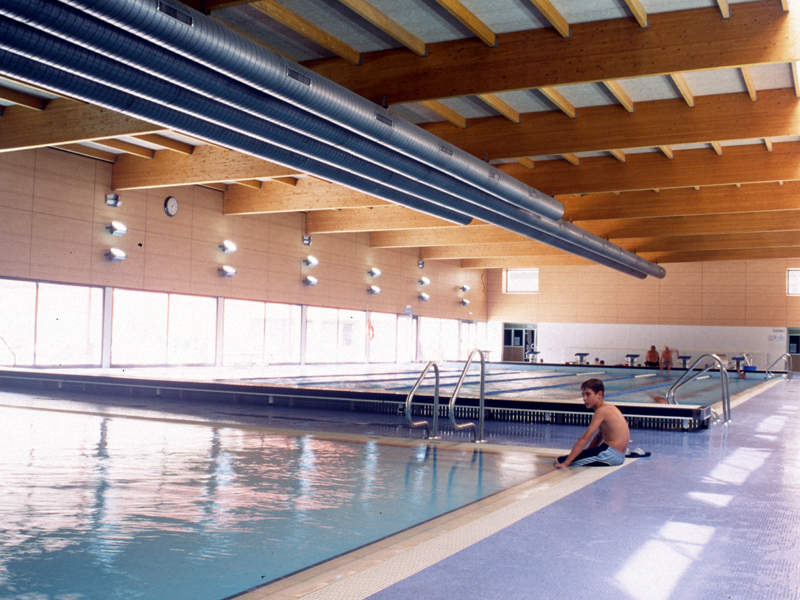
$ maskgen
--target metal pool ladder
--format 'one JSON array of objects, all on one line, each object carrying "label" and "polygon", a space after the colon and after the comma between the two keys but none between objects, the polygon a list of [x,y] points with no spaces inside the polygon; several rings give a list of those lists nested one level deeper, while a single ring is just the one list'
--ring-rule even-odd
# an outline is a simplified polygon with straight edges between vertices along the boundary
[{"label": "metal pool ladder", "polygon": [[692,372],[695,368],[703,359],[710,358],[714,361],[719,368],[722,391],[723,423],[727,424],[731,420],[730,416],[731,414],[729,384],[728,372],[724,367],[721,359],[716,354],[704,354],[695,361],[691,366],[668,391],[666,399],[669,404],[677,404],[676,395],[677,390],[684,385],[698,378],[710,370],[714,368],[714,365],[708,366],[698,373]]},{"label": "metal pool ladder", "polygon": [[786,370],[785,378],[792,381],[792,363],[791,354],[785,353],[777,359],[766,371],[767,379],[772,377],[775,375],[770,370],[777,365],[777,363],[785,358]]},{"label": "metal pool ladder", "polygon": [[[470,354],[449,403],[449,417],[453,428],[457,431],[471,428],[473,431],[473,442],[478,443],[485,443],[484,435],[485,375],[485,357],[484,352],[476,348]],[[471,422],[459,425],[455,421],[454,407],[459,393],[473,359],[477,352],[480,356],[481,365],[480,378],[479,424],[478,426]]]},{"label": "metal pool ladder", "polygon": [[[428,439],[441,439],[438,435],[439,392],[440,379],[438,364],[434,361],[429,361],[423,370],[415,384],[407,397],[405,405],[405,415],[408,423],[411,428],[426,427],[425,437]],[[425,420],[414,422],[411,416],[411,407],[413,398],[417,390],[431,367],[433,367],[435,376],[434,403],[432,424]]]}]

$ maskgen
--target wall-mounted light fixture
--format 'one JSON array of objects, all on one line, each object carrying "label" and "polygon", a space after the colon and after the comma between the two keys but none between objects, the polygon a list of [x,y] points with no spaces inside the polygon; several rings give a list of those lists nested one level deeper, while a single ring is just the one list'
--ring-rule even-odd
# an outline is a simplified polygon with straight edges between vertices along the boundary
[{"label": "wall-mounted light fixture", "polygon": [[303,279],[303,283],[307,286],[312,287],[318,284],[318,279],[312,276],[307,276]]},{"label": "wall-mounted light fixture", "polygon": [[220,249],[223,253],[230,254],[237,251],[237,247],[232,241],[228,240],[224,240],[222,244],[218,245]]},{"label": "wall-mounted light fixture", "polygon": [[420,260],[418,262],[418,268],[422,269],[423,267],[424,269],[424,261]]},{"label": "wall-mounted light fixture", "polygon": [[469,292],[471,288],[470,287],[470,286],[464,284],[460,286],[460,290],[463,292]]},{"label": "wall-mounted light fixture", "polygon": [[422,276],[419,280],[419,284],[423,286],[426,286],[430,284],[431,282],[429,278]]},{"label": "wall-mounted light fixture", "polygon": [[121,206],[122,202],[117,194],[113,193],[107,193],[106,196],[106,203],[108,206],[117,207]]},{"label": "wall-mounted light fixture", "polygon": [[304,260],[303,258],[303,263],[309,267],[314,267],[318,265],[319,263],[318,259],[312,255],[308,255]]},{"label": "wall-mounted light fixture", "polygon": [[372,278],[378,277],[381,275],[381,271],[377,268],[373,267],[369,269],[368,273]]},{"label": "wall-mounted light fixture", "polygon": [[461,299],[460,304],[464,306],[466,306],[470,305],[470,300],[465,299]]},{"label": "wall-mounted light fixture", "polygon": [[312,245],[312,237],[309,235],[303,235],[302,237],[302,241],[303,245],[309,246]]},{"label": "wall-mounted light fixture", "polygon": [[128,231],[125,225],[120,222],[116,221],[112,221],[110,225],[107,226],[107,228],[112,235],[117,236],[121,236],[125,235]]},{"label": "wall-mounted light fixture", "polygon": [[236,274],[236,270],[232,267],[227,265],[224,265],[218,269],[220,276],[228,278],[232,277]]},{"label": "wall-mounted light fixture", "polygon": [[366,289],[370,294],[375,295],[379,294],[381,291],[380,287],[373,285]]},{"label": "wall-mounted light fixture", "polygon": [[105,254],[108,259],[113,262],[121,262],[127,258],[127,256],[125,252],[117,248],[110,248]]},{"label": "wall-mounted light fixture", "polygon": [[427,301],[430,299],[430,295],[426,293],[422,292],[418,297],[418,299],[422,301]]}]

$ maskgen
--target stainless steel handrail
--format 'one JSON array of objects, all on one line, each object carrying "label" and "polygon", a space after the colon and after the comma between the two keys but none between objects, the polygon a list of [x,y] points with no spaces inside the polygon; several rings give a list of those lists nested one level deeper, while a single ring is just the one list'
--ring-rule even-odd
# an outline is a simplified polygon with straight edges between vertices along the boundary
[{"label": "stainless steel handrail", "polygon": [[792,380],[792,359],[790,354],[784,352],[766,371],[766,375],[769,379],[775,375],[770,371],[780,360],[785,359],[786,369],[786,373],[784,377],[789,380]]},{"label": "stainless steel handrail", "polygon": [[[434,361],[429,361],[423,370],[415,384],[407,397],[405,407],[405,415],[408,423],[411,428],[426,427],[425,437],[428,439],[440,439],[438,435],[439,392],[439,386],[440,380],[438,364]],[[434,403],[432,424],[425,420],[414,422],[411,416],[411,407],[413,398],[417,390],[431,367],[433,367],[435,375]]]},{"label": "stainless steel handrail", "polygon": [[695,361],[691,366],[668,391],[666,399],[669,404],[677,404],[676,395],[677,390],[684,385],[701,376],[713,368],[713,366],[709,366],[697,373],[693,372],[695,368],[703,359],[710,358],[714,360],[719,368],[722,392],[723,423],[728,423],[731,419],[730,397],[728,372],[724,367],[721,358],[714,354],[704,354]]},{"label": "stainless steel handrail", "polygon": [[[473,442],[478,443],[485,443],[484,430],[485,382],[485,356],[483,351],[476,348],[470,354],[449,403],[449,416],[451,424],[456,431],[470,428],[473,429]],[[481,362],[480,383],[479,418],[479,427],[472,422],[459,425],[455,421],[454,409],[456,401],[475,353],[479,353]]]}]

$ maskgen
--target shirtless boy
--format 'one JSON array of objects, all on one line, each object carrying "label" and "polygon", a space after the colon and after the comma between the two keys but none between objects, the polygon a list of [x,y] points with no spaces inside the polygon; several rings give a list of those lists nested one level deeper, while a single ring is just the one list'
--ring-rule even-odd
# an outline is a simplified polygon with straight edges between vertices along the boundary
[{"label": "shirtless boy", "polygon": [[558,457],[554,463],[555,468],[564,468],[571,465],[582,466],[619,466],[625,461],[625,452],[629,442],[630,432],[626,420],[618,408],[605,402],[604,397],[604,383],[598,379],[589,379],[582,384],[583,401],[586,407],[594,411],[592,420],[585,432],[576,442],[569,455]]}]

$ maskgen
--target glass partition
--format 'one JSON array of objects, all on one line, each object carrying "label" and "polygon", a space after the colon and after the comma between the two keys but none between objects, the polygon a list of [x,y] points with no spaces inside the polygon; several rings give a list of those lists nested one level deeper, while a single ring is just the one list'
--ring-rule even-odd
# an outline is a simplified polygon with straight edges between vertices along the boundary
[{"label": "glass partition", "polygon": [[170,294],[169,303],[168,345],[167,362],[171,365],[185,364],[196,365],[214,365],[216,355],[216,313],[217,302],[215,298]]},{"label": "glass partition", "polygon": [[396,314],[391,314],[371,312],[369,323],[372,329],[368,329],[368,335],[370,339],[369,363],[394,363],[397,359],[398,333],[398,318]]},{"label": "glass partition", "polygon": [[111,362],[114,365],[165,365],[167,359],[168,294],[114,289],[113,294]]},{"label": "glass partition", "polygon": [[19,365],[30,366],[34,365],[35,317],[37,288],[36,282],[30,282],[11,280],[0,280],[0,342],[0,365],[9,366]]}]

